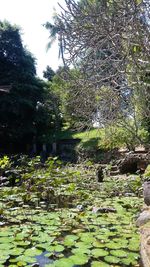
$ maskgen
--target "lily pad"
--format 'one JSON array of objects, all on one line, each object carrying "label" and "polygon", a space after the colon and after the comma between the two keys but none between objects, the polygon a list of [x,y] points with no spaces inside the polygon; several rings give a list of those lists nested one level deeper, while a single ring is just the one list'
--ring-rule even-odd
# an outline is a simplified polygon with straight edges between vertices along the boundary
[{"label": "lily pad", "polygon": [[91,252],[92,256],[96,258],[101,257],[107,256],[109,254],[106,250],[102,249],[93,249]]},{"label": "lily pad", "polygon": [[15,248],[10,250],[9,254],[15,256],[22,254],[23,254],[24,250],[25,249],[17,247]]},{"label": "lily pad", "polygon": [[42,254],[42,250],[36,249],[35,247],[31,247],[33,248],[30,248],[26,250],[25,249],[24,256],[32,257]]},{"label": "lily pad", "polygon": [[113,264],[119,263],[120,261],[120,259],[114,256],[107,256],[103,259],[107,262]]},{"label": "lily pad", "polygon": [[91,267],[108,267],[111,266],[106,263],[101,261],[94,261],[91,263]]},{"label": "lily pad", "polygon": [[111,254],[114,256],[121,258],[127,257],[128,255],[128,253],[126,251],[122,250],[111,250],[110,253]]},{"label": "lily pad", "polygon": [[88,263],[89,257],[87,255],[83,254],[75,254],[77,255],[73,255],[68,258],[75,264],[73,265],[83,265],[87,263]]}]

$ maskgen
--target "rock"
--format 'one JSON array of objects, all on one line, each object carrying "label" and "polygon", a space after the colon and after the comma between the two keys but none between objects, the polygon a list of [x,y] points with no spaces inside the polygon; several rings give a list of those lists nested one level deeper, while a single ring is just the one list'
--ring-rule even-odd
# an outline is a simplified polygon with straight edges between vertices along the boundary
[{"label": "rock", "polygon": [[147,206],[150,206],[150,181],[144,183],[143,188],[144,189],[143,192],[144,197],[144,201]]},{"label": "rock", "polygon": [[150,212],[146,210],[144,210],[140,215],[136,222],[136,225],[139,227],[143,226],[145,224],[150,221]]},{"label": "rock", "polygon": [[95,213],[105,213],[112,212],[116,212],[116,209],[109,207],[93,207],[92,212]]},{"label": "rock", "polygon": [[121,174],[125,174],[130,173],[132,174],[137,172],[138,171],[140,173],[144,173],[144,172],[146,168],[150,162],[150,157],[148,153],[143,154],[131,152],[128,152],[125,157],[119,164],[119,169]]},{"label": "rock", "polygon": [[150,267],[150,248],[149,241],[150,233],[150,229],[148,228],[144,228],[143,230],[142,228],[141,235],[141,243],[140,247],[141,261],[143,267]]}]

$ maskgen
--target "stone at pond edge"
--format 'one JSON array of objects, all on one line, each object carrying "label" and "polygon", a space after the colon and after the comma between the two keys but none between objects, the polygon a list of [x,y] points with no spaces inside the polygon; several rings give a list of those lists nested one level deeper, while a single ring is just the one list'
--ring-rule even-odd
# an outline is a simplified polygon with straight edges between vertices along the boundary
[{"label": "stone at pond edge", "polygon": [[149,241],[150,233],[150,229],[145,228],[141,230],[141,247],[140,251],[142,263],[143,265],[141,266],[146,267],[150,267],[150,245],[146,243],[150,242]]},{"label": "stone at pond edge", "polygon": [[146,182],[145,182],[143,186],[143,190],[144,188],[143,193],[144,197],[144,201],[146,205],[150,206],[150,181]]},{"label": "stone at pond edge", "polygon": [[145,224],[150,221],[150,212],[146,210],[142,212],[136,222],[136,225],[139,227],[143,226]]}]

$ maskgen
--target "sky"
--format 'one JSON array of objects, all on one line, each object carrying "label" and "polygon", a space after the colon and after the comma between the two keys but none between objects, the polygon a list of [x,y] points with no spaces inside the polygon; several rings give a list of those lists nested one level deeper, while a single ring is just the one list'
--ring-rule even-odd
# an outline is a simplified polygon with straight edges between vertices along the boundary
[{"label": "sky", "polygon": [[47,30],[42,26],[46,21],[52,22],[52,17],[54,13],[54,8],[59,11],[58,1],[64,7],[64,0],[0,0],[0,20],[7,19],[10,23],[19,25],[22,30],[22,37],[23,43],[27,48],[35,57],[37,60],[37,74],[41,79],[43,76],[43,72],[48,64],[55,71],[62,63],[60,59],[58,59],[58,49],[57,42],[53,44],[50,50],[46,53],[46,46],[48,42],[48,38],[49,34]]}]

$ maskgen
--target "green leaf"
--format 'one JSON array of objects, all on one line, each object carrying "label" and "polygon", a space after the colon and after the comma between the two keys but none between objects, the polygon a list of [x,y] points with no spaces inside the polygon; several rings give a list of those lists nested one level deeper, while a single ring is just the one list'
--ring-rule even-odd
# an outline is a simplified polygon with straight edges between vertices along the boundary
[{"label": "green leaf", "polygon": [[83,254],[75,254],[77,255],[73,255],[68,258],[75,264],[73,265],[83,265],[87,263],[88,263],[89,257],[87,255]]},{"label": "green leaf", "polygon": [[126,251],[122,250],[111,250],[110,253],[111,254],[114,256],[121,258],[123,257],[127,257],[128,255],[128,253]]},{"label": "green leaf", "polygon": [[94,255],[92,256],[96,258],[101,257],[107,256],[109,254],[106,250],[102,249],[93,249],[91,252],[92,255]]},{"label": "green leaf", "polygon": [[112,256],[106,256],[104,259],[105,261],[112,264],[119,263],[120,259],[116,257]]},{"label": "green leaf", "polygon": [[111,266],[106,263],[101,261],[94,261],[91,263],[91,267],[108,267]]}]

